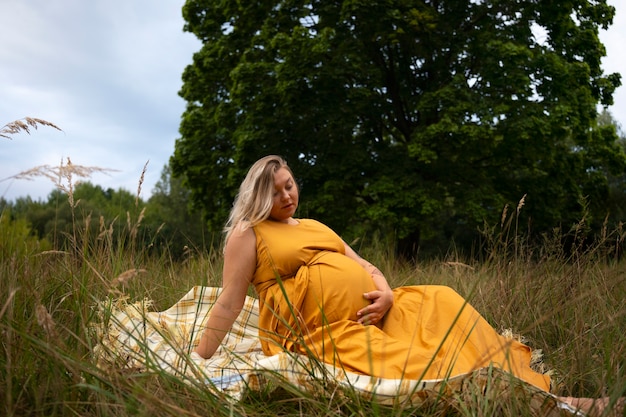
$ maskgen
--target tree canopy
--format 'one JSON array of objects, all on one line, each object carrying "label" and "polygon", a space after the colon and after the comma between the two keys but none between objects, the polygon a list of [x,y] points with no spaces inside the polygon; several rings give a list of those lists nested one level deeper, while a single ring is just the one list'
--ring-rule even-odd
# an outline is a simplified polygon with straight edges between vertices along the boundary
[{"label": "tree canopy", "polygon": [[516,204],[525,195],[525,212],[537,231],[576,221],[583,215],[603,217],[609,188],[607,176],[625,172],[626,158],[614,128],[597,126],[597,105],[611,106],[613,92],[620,84],[620,74],[604,74],[600,63],[605,51],[597,32],[611,25],[615,10],[606,1],[378,0],[281,0],[259,2],[186,0],[183,11],[187,29],[204,43],[184,72],[181,95],[187,102],[171,163],[173,174],[181,177],[213,230],[220,230],[246,169],[259,157],[273,153],[286,157],[301,186],[300,216],[316,217],[342,234],[351,236],[379,230],[409,249],[456,239],[469,242],[483,222],[497,223],[505,204]]}]

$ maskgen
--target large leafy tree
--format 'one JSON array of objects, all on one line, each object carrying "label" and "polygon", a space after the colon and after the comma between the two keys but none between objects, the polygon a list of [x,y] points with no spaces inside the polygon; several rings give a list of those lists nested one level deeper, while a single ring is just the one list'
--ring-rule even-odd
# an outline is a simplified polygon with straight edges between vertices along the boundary
[{"label": "large leafy tree", "polygon": [[299,178],[302,198],[300,215],[317,217],[345,235],[377,229],[394,236],[407,247],[451,239],[471,238],[478,224],[497,221],[503,206],[526,196],[526,210],[537,230],[578,219],[584,207],[599,216],[607,193],[606,172],[622,172],[626,162],[614,129],[595,129],[597,103],[609,106],[620,79],[618,74],[603,75],[600,58],[606,54],[597,32],[611,24],[615,9],[604,1],[382,0],[281,0],[256,2],[187,0],[183,10],[187,29],[204,43],[183,74],[184,85],[180,93],[187,103],[171,164],[174,174],[182,177],[213,229],[221,227],[243,175],[253,161],[271,152],[285,156]]}]

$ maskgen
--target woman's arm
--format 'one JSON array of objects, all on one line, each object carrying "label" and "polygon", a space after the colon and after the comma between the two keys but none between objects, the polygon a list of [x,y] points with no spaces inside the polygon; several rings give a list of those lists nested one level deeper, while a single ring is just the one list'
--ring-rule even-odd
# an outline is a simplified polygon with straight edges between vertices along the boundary
[{"label": "woman's arm", "polygon": [[357,312],[358,320],[360,323],[371,324],[375,324],[380,321],[391,307],[394,300],[393,293],[386,279],[381,271],[371,263],[361,257],[348,245],[344,241],[346,256],[354,260],[358,263],[371,275],[377,290],[365,293],[363,297],[371,301],[370,305],[362,309]]},{"label": "woman's arm", "polygon": [[224,255],[224,260],[222,290],[215,304],[212,308],[204,331],[200,341],[195,350],[201,357],[209,359],[213,355],[243,308],[247,291],[256,267],[256,241],[254,231],[250,227],[244,231],[234,231],[231,235],[226,244]]}]

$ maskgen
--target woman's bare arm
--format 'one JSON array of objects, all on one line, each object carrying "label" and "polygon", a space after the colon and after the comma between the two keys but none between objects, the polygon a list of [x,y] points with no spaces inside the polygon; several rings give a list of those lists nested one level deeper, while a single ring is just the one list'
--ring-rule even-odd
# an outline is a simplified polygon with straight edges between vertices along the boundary
[{"label": "woman's bare arm", "polygon": [[215,304],[212,308],[204,331],[200,341],[195,350],[200,356],[207,359],[213,356],[225,336],[231,328],[243,307],[248,288],[256,267],[256,241],[254,231],[249,228],[243,231],[234,231],[229,238],[224,251],[224,260],[222,290]]},{"label": "woman's bare arm", "polygon": [[344,242],[346,256],[354,260],[358,263],[371,275],[377,290],[364,293],[364,298],[370,300],[371,304],[357,312],[358,320],[360,323],[375,324],[381,320],[393,304],[394,299],[392,290],[382,272],[375,266],[368,261],[359,256],[351,247]]}]

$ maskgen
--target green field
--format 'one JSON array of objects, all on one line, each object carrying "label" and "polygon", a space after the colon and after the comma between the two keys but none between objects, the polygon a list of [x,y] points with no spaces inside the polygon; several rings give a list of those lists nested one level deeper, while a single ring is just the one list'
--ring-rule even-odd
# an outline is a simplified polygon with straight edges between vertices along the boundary
[{"label": "green field", "polygon": [[[165,310],[195,285],[220,285],[221,261],[218,251],[187,247],[183,260],[175,261],[165,255],[152,255],[136,241],[141,215],[121,223],[101,218],[98,234],[86,225],[95,220],[77,215],[65,250],[51,250],[48,244],[32,237],[28,225],[0,213],[0,328],[2,339],[0,362],[0,403],[6,416],[67,416],[308,415],[332,416],[337,415],[531,415],[529,406],[489,392],[455,401],[447,399],[419,408],[377,406],[347,391],[341,394],[322,389],[315,393],[300,392],[294,387],[284,386],[271,392],[252,393],[236,404],[196,384],[190,384],[160,371],[134,372],[122,369],[98,370],[90,354],[97,340],[92,326],[100,321],[95,305],[104,300],[153,300],[153,310]],[[543,237],[541,245],[529,245],[515,230],[514,219],[503,218],[502,224],[484,230],[483,255],[471,261],[451,251],[446,257],[413,263],[401,262],[379,240],[365,238],[352,244],[362,255],[380,267],[393,286],[423,284],[446,284],[466,296],[497,330],[510,329],[522,335],[530,346],[543,352],[543,365],[553,373],[555,395],[624,397],[626,390],[626,263],[614,261],[615,242],[623,238],[622,231],[607,231],[606,237],[592,247],[581,245],[575,236],[567,250],[562,246],[562,232]],[[111,238],[115,227],[124,240]]]}]

